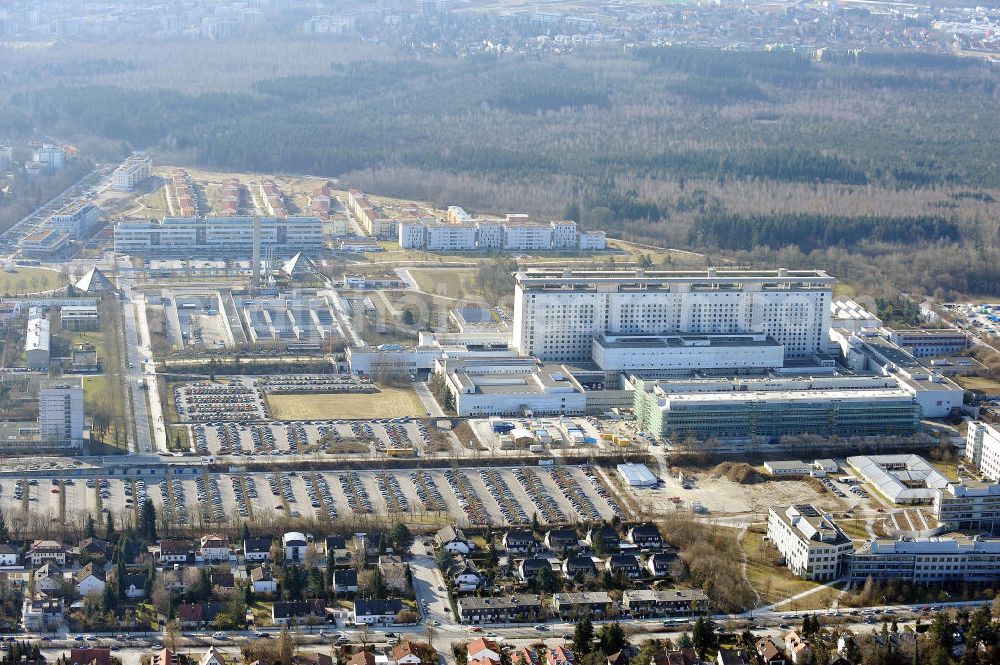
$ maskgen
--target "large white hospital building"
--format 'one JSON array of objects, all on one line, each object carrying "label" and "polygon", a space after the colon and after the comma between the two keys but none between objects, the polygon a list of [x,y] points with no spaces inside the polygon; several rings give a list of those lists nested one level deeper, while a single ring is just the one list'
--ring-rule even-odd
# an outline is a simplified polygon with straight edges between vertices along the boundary
[{"label": "large white hospital building", "polygon": [[711,268],[703,272],[530,270],[516,274],[514,317],[514,343],[520,353],[549,361],[577,362],[591,360],[594,337],[624,335],[724,335],[762,333],[783,346],[785,358],[808,358],[827,351],[833,278],[818,270],[725,271]]}]

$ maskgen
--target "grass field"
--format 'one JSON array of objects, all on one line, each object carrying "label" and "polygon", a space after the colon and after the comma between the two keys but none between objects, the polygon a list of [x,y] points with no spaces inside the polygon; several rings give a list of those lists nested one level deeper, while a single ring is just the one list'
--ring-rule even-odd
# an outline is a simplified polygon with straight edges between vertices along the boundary
[{"label": "grass field", "polygon": [[[742,542],[742,547],[747,556],[747,577],[749,582],[757,591],[765,603],[772,603],[818,587],[818,583],[797,578],[788,568],[778,566],[773,562],[779,556],[777,550],[771,545],[762,543],[762,534],[748,530]],[[795,601],[795,605],[784,609],[817,609],[825,606],[825,602],[837,592],[824,590]]]},{"label": "grass field", "polygon": [[430,293],[439,293],[447,296],[458,297],[462,294],[467,296],[478,294],[479,290],[476,284],[476,271],[472,269],[455,268],[425,269],[414,268],[409,271],[421,290]]},{"label": "grass field", "polygon": [[384,386],[379,394],[319,394],[297,395],[268,395],[268,403],[274,417],[279,420],[343,419],[368,419],[413,416],[423,416],[426,412],[418,396],[411,390]]},{"label": "grass field", "polygon": [[58,272],[42,268],[21,266],[13,268],[13,272],[0,271],[0,295],[15,295],[25,292],[29,293],[50,290],[63,286],[66,282]]},{"label": "grass field", "polygon": [[109,391],[109,385],[107,377],[103,375],[87,375],[82,378],[82,386],[84,390],[84,397],[85,407],[91,410],[100,402],[102,398],[106,399]]},{"label": "grass field", "polygon": [[962,388],[969,390],[977,390],[982,391],[988,394],[1000,394],[1000,381],[984,377],[968,376],[955,376],[954,379]]}]

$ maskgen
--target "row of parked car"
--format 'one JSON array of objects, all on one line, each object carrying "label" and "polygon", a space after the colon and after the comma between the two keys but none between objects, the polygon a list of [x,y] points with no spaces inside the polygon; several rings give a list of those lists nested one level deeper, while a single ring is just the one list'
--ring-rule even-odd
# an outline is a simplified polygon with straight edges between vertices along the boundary
[{"label": "row of parked car", "polygon": [[518,468],[514,472],[517,479],[545,522],[552,523],[562,523],[567,521],[565,514],[559,506],[554,497],[547,493],[538,476],[536,471],[532,469]]},{"label": "row of parked car", "polygon": [[496,470],[491,468],[479,469],[479,474],[483,482],[497,504],[506,521],[511,524],[527,524],[529,520],[526,512],[519,502],[514,499],[511,491],[506,482]]}]

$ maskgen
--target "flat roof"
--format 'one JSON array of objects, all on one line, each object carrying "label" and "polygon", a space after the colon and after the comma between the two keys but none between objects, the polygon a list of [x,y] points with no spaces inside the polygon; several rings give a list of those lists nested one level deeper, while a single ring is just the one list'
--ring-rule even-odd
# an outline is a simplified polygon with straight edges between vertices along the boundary
[{"label": "flat roof", "polygon": [[782,269],[758,271],[748,270],[719,270],[711,268],[705,271],[652,271],[639,269],[627,270],[593,270],[533,269],[517,272],[515,276],[517,284],[527,287],[542,287],[547,284],[556,285],[586,284],[621,285],[640,283],[646,285],[696,284],[700,285],[747,284],[765,285],[770,284],[791,286],[806,284],[812,286],[831,287],[837,280],[821,270],[788,270]]},{"label": "flat roof", "polygon": [[755,346],[762,347],[779,347],[783,345],[772,338],[758,334],[749,333],[745,334],[707,335],[665,335],[661,336],[639,335],[600,335],[595,338],[595,343],[610,349],[641,348],[676,348],[725,347]]}]

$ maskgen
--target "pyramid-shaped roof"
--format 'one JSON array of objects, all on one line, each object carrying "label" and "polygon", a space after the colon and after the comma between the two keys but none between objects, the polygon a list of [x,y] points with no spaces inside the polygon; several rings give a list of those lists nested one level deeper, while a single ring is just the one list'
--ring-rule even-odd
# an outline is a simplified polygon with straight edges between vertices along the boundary
[{"label": "pyramid-shaped roof", "polygon": [[282,265],[282,271],[286,274],[290,276],[312,273],[315,269],[313,262],[307,257],[303,256],[302,252],[298,252]]},{"label": "pyramid-shaped roof", "polygon": [[95,267],[89,271],[75,284],[76,288],[84,292],[91,293],[95,293],[105,291],[114,291],[115,287],[103,272],[99,268]]}]

